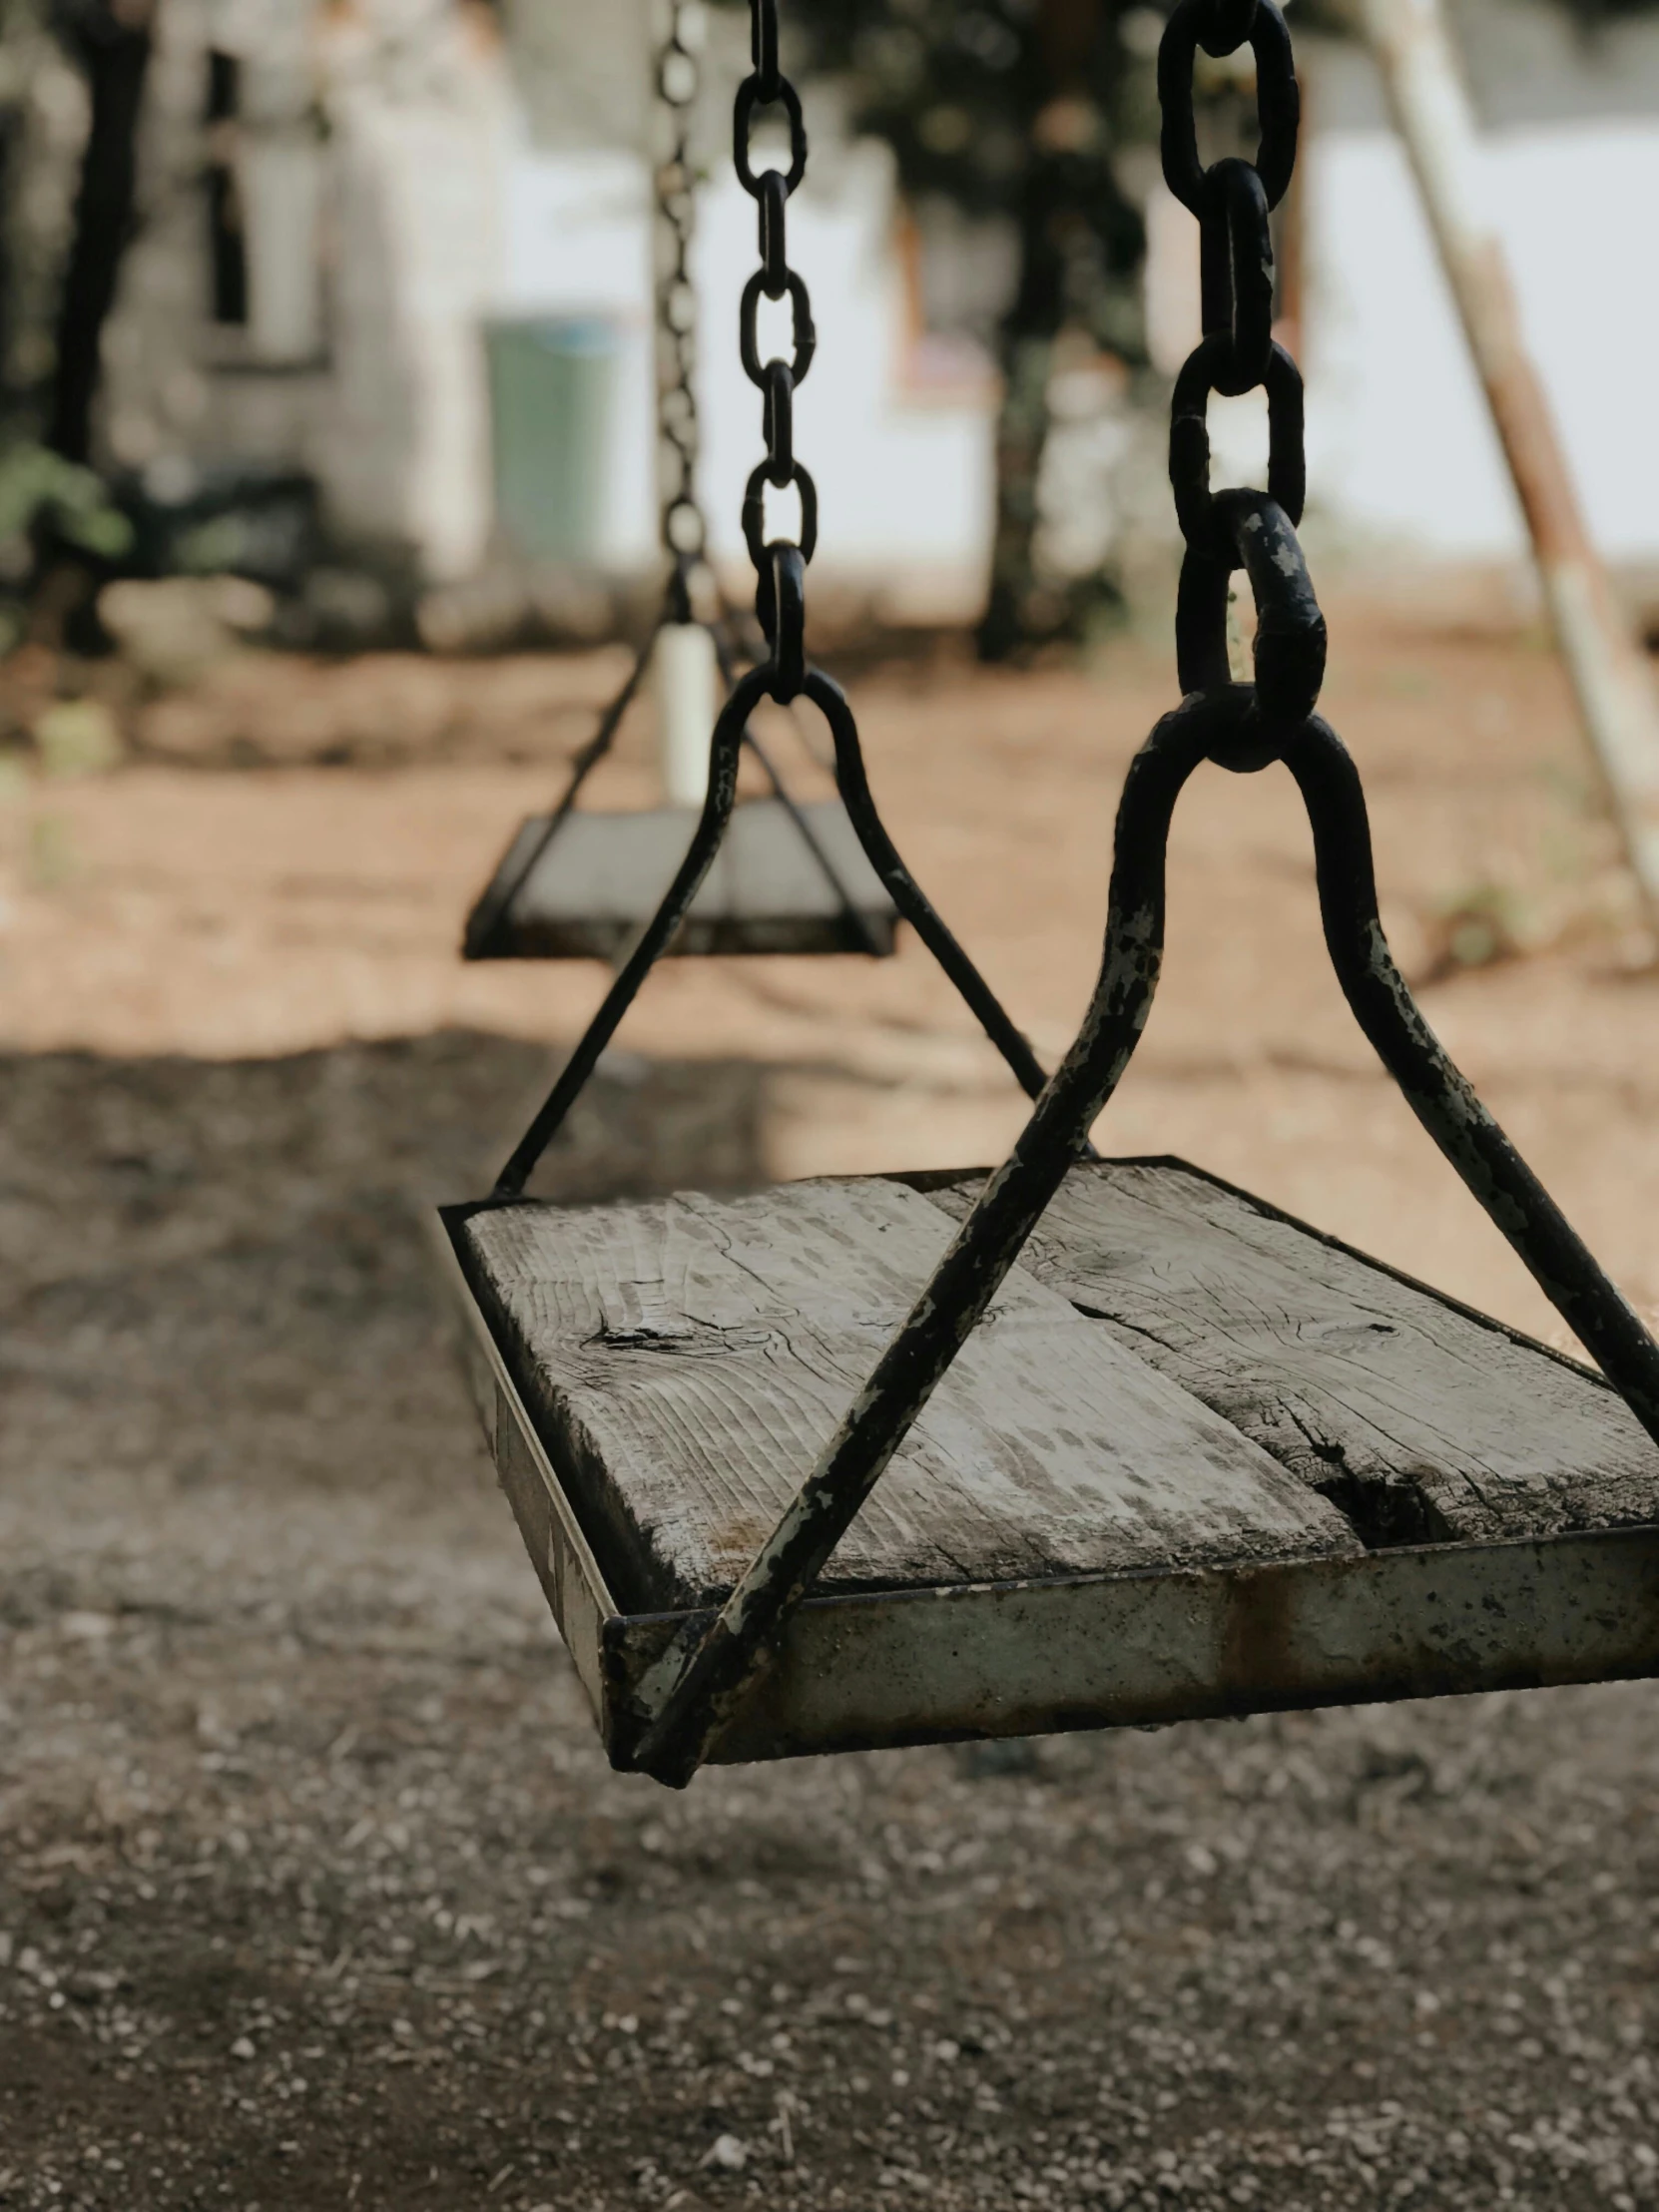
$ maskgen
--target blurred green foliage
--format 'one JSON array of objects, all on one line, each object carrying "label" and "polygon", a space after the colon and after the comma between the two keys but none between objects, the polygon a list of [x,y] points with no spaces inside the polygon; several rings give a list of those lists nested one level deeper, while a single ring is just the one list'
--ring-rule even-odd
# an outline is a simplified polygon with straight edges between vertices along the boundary
[{"label": "blurred green foliage", "polygon": [[817,0],[793,22],[804,70],[834,73],[846,90],[852,127],[883,140],[894,153],[902,189],[915,200],[938,194],[970,216],[1012,218],[1021,231],[1020,274],[1008,320],[1023,334],[1051,333],[1068,321],[1088,328],[1127,359],[1140,358],[1141,338],[1133,278],[1145,248],[1140,216],[1120,186],[1116,163],[1125,145],[1150,142],[1157,133],[1151,58],[1159,18],[1152,10],[1111,0]]},{"label": "blurred green foliage", "polygon": [[105,483],[93,469],[67,461],[38,442],[20,441],[0,450],[0,548],[22,549],[43,530],[63,545],[105,561],[118,561],[132,549],[134,533],[128,517],[113,503]]}]

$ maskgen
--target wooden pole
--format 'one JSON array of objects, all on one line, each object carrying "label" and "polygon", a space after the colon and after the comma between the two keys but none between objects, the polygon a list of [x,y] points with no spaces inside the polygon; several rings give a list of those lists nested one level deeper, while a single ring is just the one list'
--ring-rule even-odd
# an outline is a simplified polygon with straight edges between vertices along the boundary
[{"label": "wooden pole", "polygon": [[700,809],[706,797],[710,771],[712,734],[721,702],[720,675],[713,633],[700,624],[667,622],[658,631],[653,656],[653,683],[657,710],[659,765],[665,800],[671,808]]},{"label": "wooden pole", "polygon": [[1650,675],[1589,536],[1546,395],[1525,346],[1507,264],[1481,189],[1477,129],[1439,0],[1359,0],[1364,29],[1381,67],[1390,108],[1405,147],[1527,522],[1545,599],[1590,745],[1636,880],[1649,926],[1659,937],[1659,720]]}]

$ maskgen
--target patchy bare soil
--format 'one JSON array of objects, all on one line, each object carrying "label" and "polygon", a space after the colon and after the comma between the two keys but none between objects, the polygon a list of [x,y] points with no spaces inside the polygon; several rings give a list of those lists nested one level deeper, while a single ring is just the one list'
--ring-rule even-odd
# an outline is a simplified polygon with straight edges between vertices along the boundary
[{"label": "patchy bare soil", "polygon": [[[454,956],[462,916],[521,815],[542,805],[619,662],[597,653],[550,664],[379,659],[330,668],[261,657],[152,710],[200,726],[192,767],[149,750],[114,777],[0,784],[0,1043],[140,1056],[179,1050],[215,1059],[466,1027],[552,1044],[577,1032],[606,980],[591,963],[462,965]],[[1659,1305],[1659,1147],[1652,1141],[1659,989],[1627,973],[1626,907],[1556,662],[1535,639],[1490,629],[1452,630],[1337,604],[1326,706],[1368,778],[1386,921],[1442,1035],[1579,1223],[1640,1301]],[[1205,771],[1182,800],[1171,852],[1169,954],[1153,1022],[1100,1140],[1115,1151],[1179,1151],[1526,1328],[1553,1326],[1532,1285],[1441,1170],[1356,1031],[1324,959],[1306,823],[1284,772],[1242,779]],[[1116,796],[1129,755],[1174,696],[1168,655],[1125,642],[1096,673],[979,677],[947,657],[853,681],[873,782],[901,850],[1044,1054],[1057,1055],[1076,1027],[1097,960]],[[768,1067],[764,1157],[779,1174],[961,1165],[1001,1155],[1023,1116],[1006,1073],[921,947],[904,931],[894,960],[671,961],[652,979],[618,1043],[653,1058],[746,1057]],[[638,805],[652,794],[649,730],[636,725],[594,790],[595,804]],[[804,793],[815,789],[807,728],[770,733]],[[295,764],[227,772],[247,752],[269,764],[291,697]],[[480,1140],[499,1148],[522,1101],[505,1099]],[[1518,945],[1530,956],[1482,967],[1457,958]]]},{"label": "patchy bare soil", "polygon": [[[0,2205],[277,2208],[967,2207],[1635,2207],[1659,2200],[1659,1755],[1646,1685],[706,1774],[683,1798],[605,1771],[453,1374],[420,1251],[421,1204],[479,1187],[597,978],[452,969],[455,910],[534,775],[467,764],[229,773],[154,767],[13,799],[1,1009],[0,1218]],[[1391,917],[1442,1029],[1638,1297],[1659,1296],[1653,1115],[1659,987],[1628,975],[1617,897],[1548,659],[1509,640],[1394,637],[1351,629],[1330,701],[1371,775]],[[1316,957],[1305,836],[1269,778],[1195,791],[1173,867],[1171,985],[1108,1141],[1115,1150],[1169,1144],[1533,1325],[1539,1310],[1352,1042]],[[984,1157],[1018,1113],[910,952],[876,972],[847,962],[689,967],[664,980],[549,1173],[567,1191],[746,1181],[766,1170]],[[903,841],[1046,1048],[1077,1011],[1100,907],[1103,830],[1128,744],[1168,693],[1138,660],[1109,689],[1077,680],[865,686],[871,753]],[[1446,964],[1447,937],[1507,884],[1499,918],[1549,913],[1550,950],[1484,969]]]}]

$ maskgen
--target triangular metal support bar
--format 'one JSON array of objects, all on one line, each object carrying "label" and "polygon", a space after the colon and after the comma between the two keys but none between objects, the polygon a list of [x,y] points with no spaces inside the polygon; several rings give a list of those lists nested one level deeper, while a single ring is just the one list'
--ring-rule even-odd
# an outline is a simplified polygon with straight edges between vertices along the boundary
[{"label": "triangular metal support bar", "polygon": [[[739,682],[715,724],[710,779],[704,808],[684,859],[655,914],[637,937],[588,1029],[570,1056],[547,1099],[497,1179],[492,1197],[501,1203],[515,1200],[582,1089],[655,963],[669,947],[713,864],[734,810],[739,763],[750,717],[765,696],[797,696],[781,685],[774,661],[754,669]],[[799,692],[825,715],[833,745],[837,790],[859,842],[898,913],[909,922],[967,1004],[1029,1097],[1040,1096],[1047,1078],[1031,1047],[913,878],[884,828],[869,790],[856,724],[843,692],[826,673],[810,668]],[[1087,1153],[1086,1131],[1075,1152]]]},{"label": "triangular metal support bar", "polygon": [[1193,694],[1158,725],[1130,768],[1118,813],[1110,905],[1101,971],[1082,1027],[1005,1164],[997,1170],[793,1502],[715,1620],[669,1648],[642,1686],[642,1728],[631,1763],[665,1783],[684,1787],[770,1663],[781,1633],[997,1292],[1128,1066],[1150,1012],[1163,956],[1167,838],[1175,804],[1193,771],[1207,759],[1244,773],[1281,759],[1298,783],[1311,821],[1326,944],[1351,1009],[1412,1110],[1648,1433],[1659,1441],[1659,1348],[1438,1043],[1391,958],[1379,917],[1369,822],[1359,773],[1337,734],[1315,714],[1268,741],[1254,685]]}]

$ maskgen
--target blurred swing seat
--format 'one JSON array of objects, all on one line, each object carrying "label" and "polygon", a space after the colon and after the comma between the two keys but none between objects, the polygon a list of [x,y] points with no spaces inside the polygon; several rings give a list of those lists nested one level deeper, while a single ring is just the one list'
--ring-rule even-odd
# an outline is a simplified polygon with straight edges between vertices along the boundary
[{"label": "blurred swing seat", "polygon": [[[467,959],[597,959],[615,963],[656,910],[693,837],[700,815],[697,809],[666,808],[635,812],[568,812],[557,823],[547,814],[524,822],[467,920],[463,948]],[[897,916],[838,800],[796,805],[763,797],[737,806],[721,850],[667,953],[671,955],[892,953]]]}]

